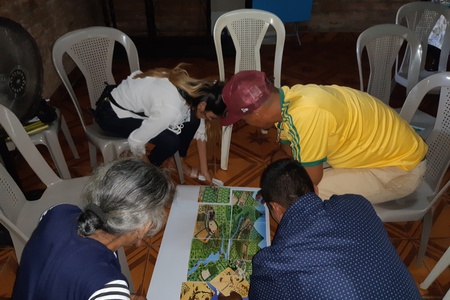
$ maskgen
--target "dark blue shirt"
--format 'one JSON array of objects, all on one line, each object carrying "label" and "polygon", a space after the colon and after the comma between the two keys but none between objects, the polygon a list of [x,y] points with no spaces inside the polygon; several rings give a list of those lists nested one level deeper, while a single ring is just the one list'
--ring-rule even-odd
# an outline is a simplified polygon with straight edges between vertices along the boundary
[{"label": "dark blue shirt", "polygon": [[253,258],[253,272],[251,277],[249,300],[274,299],[366,299],[407,300],[422,299],[411,275],[393,246],[383,225],[369,201],[358,195],[350,195],[332,196],[328,201],[322,201],[316,194],[307,194],[299,199],[285,212],[271,246],[260,250]]},{"label": "dark blue shirt", "polygon": [[114,280],[127,280],[121,273],[119,262],[114,253],[101,243],[93,239],[79,236],[77,228],[77,221],[81,211],[77,206],[64,204],[56,206],[48,211],[39,223],[26,245],[22,254],[20,265],[14,286],[12,299],[23,300],[50,300],[54,299],[75,300],[86,300],[96,291],[103,288],[105,284]]}]

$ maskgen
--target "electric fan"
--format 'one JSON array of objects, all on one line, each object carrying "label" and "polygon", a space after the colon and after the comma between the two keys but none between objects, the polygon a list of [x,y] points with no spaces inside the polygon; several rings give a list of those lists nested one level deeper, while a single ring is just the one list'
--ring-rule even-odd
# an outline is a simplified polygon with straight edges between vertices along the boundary
[{"label": "electric fan", "polygon": [[42,76],[43,70],[41,57],[36,43],[32,36],[19,24],[7,18],[0,17],[0,103],[10,109],[23,123],[35,117],[38,109],[41,98],[42,86]]},{"label": "electric fan", "polygon": [[[11,110],[19,119],[23,124],[36,116],[41,99],[42,85],[42,76],[43,70],[41,58],[36,42],[30,34],[19,24],[7,18],[0,17],[0,103]],[[5,140],[6,136],[6,132],[0,126],[0,156],[5,167],[20,187],[21,185],[15,167],[10,158]],[[37,197],[31,196],[30,199]]]}]

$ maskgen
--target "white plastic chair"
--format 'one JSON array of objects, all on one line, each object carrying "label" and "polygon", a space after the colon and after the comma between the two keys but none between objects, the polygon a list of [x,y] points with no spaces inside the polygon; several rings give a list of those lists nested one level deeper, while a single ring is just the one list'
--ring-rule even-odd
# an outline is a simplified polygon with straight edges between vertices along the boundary
[{"label": "white plastic chair", "polygon": [[[399,52],[405,42],[412,55],[408,66],[407,89],[407,93],[417,84],[419,76],[419,70],[422,59],[422,47],[419,40],[411,30],[403,26],[394,24],[381,24],[370,27],[362,32],[357,39],[356,50],[360,82],[360,90],[365,91],[389,105],[390,96],[392,91],[392,81],[393,75],[396,71]],[[369,77],[367,83],[367,87],[365,87],[364,73],[362,67],[362,61],[364,49],[366,50],[370,69]]]},{"label": "white plastic chair", "polygon": [[[408,2],[399,8],[396,15],[396,24],[403,24],[413,31],[422,44],[422,61],[420,67],[419,80],[421,80],[436,73],[447,71],[447,64],[450,51],[450,31],[449,27],[445,32],[441,49],[438,70],[436,71],[427,71],[425,67],[429,38],[430,34],[441,15],[450,21],[450,9],[445,5],[429,1]],[[395,81],[403,86],[407,87],[408,69],[403,66],[402,64],[395,76]],[[406,65],[409,58],[406,54],[404,62]],[[439,90],[433,90],[432,93],[439,93]]]},{"label": "white plastic chair", "polygon": [[[234,73],[244,70],[261,70],[260,48],[269,26],[273,27],[276,33],[276,39],[274,61],[273,71],[275,87],[280,87],[282,58],[285,39],[285,28],[283,22],[274,14],[266,11],[254,9],[240,9],[225,13],[218,18],[214,27],[213,37],[218,61],[219,73],[219,77],[221,81],[225,81],[225,72],[221,38],[223,30],[226,28],[231,36],[236,50],[235,67]],[[221,160],[221,168],[227,171],[232,131],[232,125],[222,127]]]},{"label": "white plastic chair", "polygon": [[[63,64],[63,57],[66,52],[78,67],[84,76],[88,90],[91,108],[95,110],[95,104],[103,91],[105,86],[105,82],[109,84],[116,84],[112,71],[114,49],[117,43],[121,44],[126,51],[130,70],[130,73],[139,70],[139,62],[138,53],[134,43],[125,33],[113,28],[100,26],[76,30],[68,33],[59,38],[54,44],[52,53],[54,66],[69,94],[74,104],[86,135],[88,139],[90,159],[92,168],[97,167],[97,156],[96,147],[100,150],[105,162],[111,161],[118,157],[123,152],[129,149],[127,139],[112,137],[105,132],[94,122],[89,125],[85,123],[83,113],[76,95],[74,91]],[[181,184],[185,183],[180,156],[178,151],[174,156]]]},{"label": "white plastic chair", "polygon": [[[71,176],[59,142],[58,134],[61,129],[71,150],[75,158],[79,160],[79,155],[73,140],[66,122],[64,118],[61,114],[59,109],[55,107],[57,118],[45,129],[36,133],[30,134],[30,138],[35,145],[42,145],[46,146],[49,152],[61,178],[70,180]],[[14,143],[8,140],[7,144],[8,150],[11,151],[15,149]]]},{"label": "white plastic chair", "polygon": [[416,190],[409,196],[396,200],[384,203],[374,205],[375,210],[383,222],[402,222],[423,220],[421,240],[417,259],[418,263],[421,263],[425,254],[431,231],[433,212],[434,207],[444,193],[450,186],[450,181],[447,181],[444,186],[440,188],[444,176],[450,165],[450,153],[449,149],[450,143],[450,71],[433,75],[421,81],[411,90],[410,94],[404,104],[400,114],[405,120],[410,121],[424,96],[432,89],[440,87],[441,90],[437,115],[435,124],[433,129],[426,140],[429,149],[426,156],[427,160],[427,166],[424,180]]},{"label": "white plastic chair", "polygon": [[[420,288],[423,289],[428,289],[429,287],[439,276],[449,265],[450,267],[450,247],[449,247],[431,271],[424,281],[420,284]],[[447,293],[443,299],[450,299],[450,289],[448,293]]]},{"label": "white plastic chair", "polygon": [[[20,262],[22,252],[25,245],[38,223],[43,212],[55,205],[63,203],[78,205],[80,200],[82,190],[89,177],[81,177],[72,179],[64,180],[60,178],[56,175],[35,146],[17,118],[8,108],[0,105],[0,123],[12,140],[21,154],[39,178],[47,187],[40,199],[33,201],[27,201],[23,193],[1,163],[0,165],[0,221],[10,233],[12,239],[18,262]],[[119,257],[121,264],[122,273],[126,276],[130,284],[130,289],[134,291],[133,282],[126,259],[123,248],[119,249]]]},{"label": "white plastic chair", "polygon": [[[403,26],[395,24],[379,24],[371,27],[362,32],[358,38],[356,49],[361,91],[365,91],[381,100],[389,105],[390,96],[392,91],[393,75],[398,66],[398,56],[405,41],[407,44],[407,50],[410,56],[407,75],[408,73],[407,94],[416,85],[419,79],[420,66],[423,60],[422,49],[420,42],[414,33],[409,29]],[[415,110],[415,114],[410,123],[415,127],[421,137],[425,139],[431,131],[435,122],[435,118],[420,110]],[[370,70],[366,89],[362,65],[362,61],[364,49],[366,49]],[[396,109],[398,113],[401,109]]]}]

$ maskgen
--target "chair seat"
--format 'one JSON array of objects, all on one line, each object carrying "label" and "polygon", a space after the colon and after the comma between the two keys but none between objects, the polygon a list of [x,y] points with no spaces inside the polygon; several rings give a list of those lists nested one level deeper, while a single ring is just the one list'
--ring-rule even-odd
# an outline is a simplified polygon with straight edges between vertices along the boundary
[{"label": "chair seat", "polygon": [[420,199],[429,199],[429,196],[433,194],[433,189],[424,181],[411,195],[392,201],[373,205],[377,214],[383,222],[405,222],[421,220],[430,208],[429,203]]},{"label": "chair seat", "polygon": [[[45,124],[41,123],[36,127],[27,127],[32,130],[27,130],[27,131],[34,145],[42,145],[46,146],[49,152],[61,178],[66,179],[70,179],[71,177],[65,158],[60,145],[58,134],[61,129],[71,150],[75,158],[79,159],[79,155],[64,118],[61,114],[59,109],[55,109],[57,117],[51,124]],[[15,149],[15,144],[11,141],[7,141],[8,150],[11,151]]]},{"label": "chair seat", "polygon": [[108,135],[108,133],[103,130],[96,123],[86,126],[86,134],[88,135],[89,141],[95,145],[102,153],[111,147],[115,149],[109,151],[114,151],[117,155],[116,157],[121,153],[129,149],[128,142],[126,138],[115,137]]},{"label": "chair seat", "polygon": [[[410,123],[415,129],[419,136],[421,136],[424,140],[428,137],[432,130],[434,126],[436,119],[436,118],[420,110],[416,110],[416,111],[410,122]],[[401,109],[402,108],[396,108],[398,109],[394,109],[399,113]]]},{"label": "chair seat", "polygon": [[27,201],[24,205],[17,220],[16,224],[27,236],[31,236],[32,232],[38,223],[42,213],[57,203],[73,204],[79,206],[81,192],[89,177],[87,176],[66,180],[62,180],[51,185],[47,188],[41,198],[35,201]]}]

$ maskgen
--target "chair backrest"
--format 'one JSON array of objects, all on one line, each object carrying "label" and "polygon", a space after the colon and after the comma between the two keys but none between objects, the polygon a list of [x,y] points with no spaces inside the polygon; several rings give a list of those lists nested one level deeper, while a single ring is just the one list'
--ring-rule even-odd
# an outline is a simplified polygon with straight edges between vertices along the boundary
[{"label": "chair backrest", "polygon": [[16,253],[21,253],[24,246],[28,240],[28,237],[15,225],[17,221],[20,211],[27,201],[24,195],[16,183],[2,164],[0,164],[0,223],[7,229],[10,234]]},{"label": "chair backrest", "polygon": [[[410,2],[405,4],[398,9],[396,16],[396,24],[403,24],[414,32],[422,44],[423,56],[420,69],[422,72],[425,68],[425,59],[427,52],[430,35],[438,20],[441,16],[445,17],[447,21],[450,21],[450,9],[445,5],[439,3],[428,1],[417,1],[415,2]],[[443,72],[447,70],[447,64],[450,47],[450,30],[445,30],[443,37],[440,57],[438,71]]]},{"label": "chair backrest", "polygon": [[408,95],[401,109],[400,114],[406,121],[410,122],[425,95],[431,90],[437,88],[441,89],[437,115],[434,128],[426,140],[429,149],[427,155],[427,170],[425,176],[425,180],[434,192],[437,192],[441,183],[442,179],[450,164],[450,153],[449,149],[450,145],[450,72],[443,72],[429,76],[418,83],[411,91]]},{"label": "chair backrest", "polygon": [[85,128],[82,111],[63,64],[63,57],[66,52],[70,56],[82,73],[85,78],[89,95],[91,108],[95,108],[95,103],[100,96],[105,86],[105,82],[109,84],[115,84],[115,80],[112,71],[114,49],[117,43],[121,44],[125,50],[127,54],[130,69],[130,73],[139,70],[139,59],[136,47],[132,40],[124,33],[114,28],[98,26],[81,29],[70,32],[60,37],[55,43],[52,51],[53,61],[54,65],[74,104],[83,126]]},{"label": "chair backrest", "polygon": [[[360,81],[360,87],[361,91],[365,91],[388,104],[392,90],[392,80],[398,66],[398,57],[404,43],[407,42],[407,47],[412,55],[408,67],[408,81],[407,92],[409,92],[419,80],[419,74],[422,57],[422,48],[420,43],[413,31],[403,26],[395,24],[380,24],[368,28],[361,33],[358,38],[356,48],[357,59]],[[370,71],[366,90],[365,88],[362,64],[363,50],[366,49],[369,62]]]},{"label": "chair backrest", "polygon": [[21,209],[27,201],[23,193],[17,184],[2,164],[0,164],[0,187],[1,193],[0,206],[0,210],[4,215],[0,217],[0,219],[6,218],[14,224],[17,220],[18,216]]},{"label": "chair backrest", "polygon": [[276,35],[276,39],[273,74],[274,78],[274,84],[277,88],[281,86],[281,68],[285,37],[285,28],[283,22],[274,14],[266,11],[254,9],[240,9],[225,13],[218,18],[215,24],[213,34],[219,69],[219,76],[221,81],[225,81],[225,73],[221,39],[222,35],[222,31],[226,28],[231,36],[236,50],[235,67],[234,73],[244,70],[261,70],[260,48],[269,27],[270,25],[275,29]]},{"label": "chair backrest", "polygon": [[0,123],[15,145],[29,165],[44,184],[48,186],[62,180],[62,179],[57,176],[40,153],[32,141],[19,120],[13,112],[4,106],[0,104]]}]

